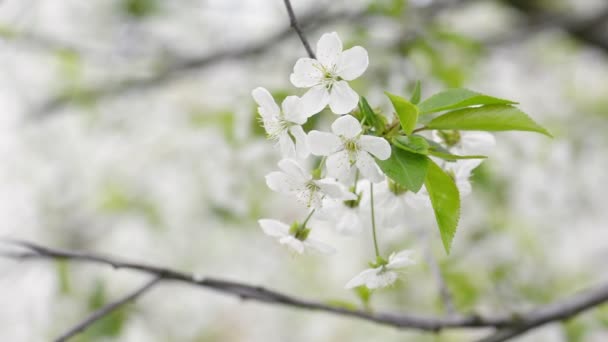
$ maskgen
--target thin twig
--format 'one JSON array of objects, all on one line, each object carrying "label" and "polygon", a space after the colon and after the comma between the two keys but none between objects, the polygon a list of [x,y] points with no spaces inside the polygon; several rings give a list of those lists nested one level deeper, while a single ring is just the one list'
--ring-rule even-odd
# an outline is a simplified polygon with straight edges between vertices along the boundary
[{"label": "thin twig", "polygon": [[310,46],[310,45],[301,28],[297,20],[291,4],[290,0],[283,0],[289,17],[290,22],[290,26],[292,27],[299,37],[303,45],[306,50],[309,57],[315,59],[316,57]]},{"label": "thin twig", "polygon": [[360,310],[354,310],[296,297],[261,287],[209,277],[200,277],[168,268],[126,261],[117,258],[89,253],[70,251],[46,247],[30,242],[15,240],[1,240],[11,246],[25,248],[24,252],[19,251],[5,252],[1,255],[16,259],[54,259],[78,261],[109,265],[117,269],[129,269],[155,275],[166,281],[173,280],[211,289],[244,299],[302,309],[321,311],[339,316],[355,318],[403,329],[412,329],[433,332],[448,328],[456,328],[493,327],[499,329],[495,337],[490,337],[479,342],[499,342],[550,322],[565,320],[577,314],[595,307],[608,301],[608,283],[596,287],[574,295],[569,298],[552,303],[523,314],[511,315],[481,316],[477,315],[463,316],[437,317],[400,313],[401,314],[377,312],[373,313]]},{"label": "thin twig", "polygon": [[135,291],[124,297],[118,300],[114,301],[92,313],[82,321],[53,341],[58,342],[64,342],[82,332],[99,320],[105,317],[117,309],[135,300],[153,287],[161,281],[163,277],[155,276]]}]

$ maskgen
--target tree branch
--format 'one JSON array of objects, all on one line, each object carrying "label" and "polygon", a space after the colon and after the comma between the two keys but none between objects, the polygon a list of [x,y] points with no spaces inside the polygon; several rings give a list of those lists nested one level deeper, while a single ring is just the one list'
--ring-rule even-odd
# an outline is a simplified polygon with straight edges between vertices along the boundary
[{"label": "tree branch", "polygon": [[155,276],[150,280],[148,281],[142,286],[135,291],[120,299],[110,303],[91,314],[82,321],[53,341],[58,342],[64,342],[82,332],[93,324],[111,313],[115,310],[135,300],[153,287],[161,281],[163,277]]},{"label": "tree branch", "polygon": [[154,275],[164,281],[177,281],[207,288],[230,295],[265,303],[324,312],[344,317],[356,318],[402,329],[412,329],[433,332],[448,328],[460,328],[493,327],[499,329],[497,333],[479,342],[493,342],[502,341],[550,322],[563,320],[595,307],[608,301],[608,284],[604,284],[560,301],[540,307],[527,313],[517,315],[489,316],[483,317],[478,315],[462,316],[437,317],[400,313],[400,314],[380,312],[373,313],[325,304],[321,302],[299,298],[262,287],[209,277],[201,277],[167,268],[122,260],[118,258],[89,253],[70,251],[46,247],[31,242],[15,240],[2,240],[9,245],[25,249],[25,251],[9,251],[2,253],[3,256],[18,259],[59,259],[108,265],[117,269],[130,269]]},{"label": "tree branch", "polygon": [[316,57],[310,46],[310,45],[301,28],[299,25],[292,7],[290,0],[283,0],[290,20],[290,25],[298,35],[310,58],[316,59]]}]

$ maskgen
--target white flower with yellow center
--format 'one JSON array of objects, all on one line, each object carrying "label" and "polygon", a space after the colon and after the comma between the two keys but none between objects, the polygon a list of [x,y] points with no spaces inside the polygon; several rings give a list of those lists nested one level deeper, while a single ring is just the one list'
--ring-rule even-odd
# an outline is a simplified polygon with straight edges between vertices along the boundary
[{"label": "white flower with yellow center", "polygon": [[296,252],[299,254],[303,254],[306,250],[310,250],[325,254],[331,254],[335,252],[334,248],[318,240],[308,237],[310,230],[304,227],[300,227],[296,223],[294,228],[280,221],[271,219],[260,219],[258,222],[265,234],[277,238],[280,244],[285,245],[291,250]]},{"label": "white flower with yellow center", "polygon": [[356,46],[344,51],[341,40],[336,32],[324,34],[318,41],[316,51],[316,59],[308,58],[301,58],[296,62],[293,72],[290,76],[291,83],[295,86],[301,88],[310,88],[302,98],[305,111],[310,115],[318,113],[329,104],[330,109],[336,114],[345,114],[353,110],[357,105],[359,98],[358,94],[351,88],[347,82],[356,79],[367,69],[369,61],[367,51],[362,47]]},{"label": "white flower with yellow center", "polygon": [[345,190],[344,187],[333,179],[328,178],[322,179],[315,179],[300,166],[295,160],[289,159],[283,159],[277,164],[282,171],[278,171],[272,172],[266,176],[266,181],[269,188],[276,192],[295,195],[297,200],[309,207],[316,208],[320,208],[322,203],[322,199],[326,197],[343,200],[351,200],[356,199],[355,195]]},{"label": "white flower with yellow center", "polygon": [[392,253],[389,258],[389,260],[382,265],[365,270],[356,276],[345,285],[345,288],[350,289],[360,286],[365,286],[370,289],[375,289],[389,286],[395,282],[399,276],[399,270],[408,266],[415,264],[415,262],[412,257],[412,251],[409,250],[405,250],[398,253]]},{"label": "white flower with yellow center", "polygon": [[391,153],[391,149],[390,145],[384,138],[366,135],[362,135],[362,129],[360,123],[352,116],[346,115],[335,120],[331,127],[332,133],[316,131],[311,131],[308,136],[308,144],[312,154],[320,156],[327,156],[326,164],[328,175],[339,179],[345,181],[349,180],[355,167],[359,169],[362,175],[373,182],[379,182],[384,179],[383,175],[376,163],[372,155],[381,160],[385,160],[389,158]]},{"label": "white flower with yellow center", "polygon": [[278,142],[282,156],[286,158],[292,158],[294,157],[305,158],[309,155],[309,151],[306,140],[306,135],[301,126],[308,120],[305,114],[301,103],[301,99],[296,96],[289,96],[282,102],[281,109],[276,103],[270,93],[262,87],[258,87],[252,91],[252,96],[259,106],[258,111],[262,119],[263,125],[270,139]]}]

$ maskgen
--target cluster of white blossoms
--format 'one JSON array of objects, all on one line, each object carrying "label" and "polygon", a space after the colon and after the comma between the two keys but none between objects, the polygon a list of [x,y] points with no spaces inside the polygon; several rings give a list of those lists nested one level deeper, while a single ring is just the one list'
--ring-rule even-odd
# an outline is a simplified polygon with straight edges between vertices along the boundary
[{"label": "cluster of white blossoms", "polygon": [[[402,227],[407,220],[403,210],[408,207],[418,210],[431,206],[429,196],[424,187],[416,193],[403,189],[386,177],[375,161],[391,158],[391,146],[385,137],[369,134],[354,114],[360,97],[347,83],[361,76],[368,67],[368,54],[364,48],[357,46],[344,51],[340,38],[335,32],[323,35],[317,43],[316,58],[299,58],[289,79],[296,88],[309,88],[302,97],[288,95],[279,107],[268,90],[259,87],[251,91],[268,138],[276,142],[283,158],[278,164],[279,170],[266,175],[267,186],[274,191],[291,195],[311,211],[303,222],[285,223],[271,219],[260,219],[259,223],[264,232],[298,254],[310,251],[326,254],[334,252],[334,248],[309,236],[312,230],[308,225],[312,216],[317,220],[329,222],[339,234],[354,235],[366,229],[376,229],[376,225],[383,228]],[[377,243],[374,238],[376,257],[370,269],[365,270],[346,284],[347,289],[363,285],[373,289],[392,285],[398,277],[398,270],[413,264],[412,251],[408,250],[393,253],[386,259],[379,254]],[[494,142],[492,135],[486,133],[434,132],[432,138],[451,152],[466,153],[480,153]],[[480,160],[463,160],[449,163],[437,162],[452,174],[463,195],[470,192],[469,176],[474,168],[479,165]],[[302,126],[313,116],[323,111],[327,106],[337,116],[328,131],[311,130],[307,133]],[[317,166],[310,171],[306,166],[312,161]]]}]

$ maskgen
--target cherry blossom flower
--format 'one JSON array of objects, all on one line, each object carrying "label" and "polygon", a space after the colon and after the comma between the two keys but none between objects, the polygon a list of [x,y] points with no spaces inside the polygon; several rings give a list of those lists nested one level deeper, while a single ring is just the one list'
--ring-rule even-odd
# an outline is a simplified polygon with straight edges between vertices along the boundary
[{"label": "cherry blossom flower", "polygon": [[345,114],[353,110],[357,105],[359,97],[346,81],[350,81],[359,77],[367,69],[369,61],[367,51],[362,47],[356,46],[344,51],[341,40],[336,32],[324,34],[318,41],[316,51],[316,59],[306,58],[300,58],[296,63],[290,78],[292,85],[301,88],[311,88],[301,97],[307,112],[311,115],[318,113],[329,104],[330,109],[336,114]]},{"label": "cherry blossom flower", "polygon": [[343,235],[355,235],[361,232],[365,226],[365,220],[367,217],[361,210],[362,207],[358,204],[353,206],[353,201],[342,201],[340,200],[324,199],[322,208],[316,218],[322,221],[329,222],[335,231]]},{"label": "cherry blossom flower", "polygon": [[391,149],[389,143],[385,139],[378,137],[366,135],[362,135],[362,129],[360,123],[352,116],[346,115],[335,120],[331,127],[332,133],[316,131],[311,131],[308,136],[308,143],[312,154],[320,156],[327,156],[326,164],[328,175],[344,181],[350,179],[355,165],[364,176],[373,182],[378,182],[383,180],[383,175],[376,163],[372,155],[381,160],[385,160],[389,158],[391,153]]},{"label": "cherry blossom flower", "polygon": [[300,166],[297,161],[290,159],[283,159],[277,164],[282,171],[278,171],[272,172],[266,176],[266,181],[269,188],[276,192],[288,194],[295,194],[297,200],[309,207],[318,208],[322,205],[322,199],[326,196],[337,199],[346,200],[356,199],[355,195],[345,190],[343,186],[331,178],[315,179]]},{"label": "cherry blossom flower", "polygon": [[460,160],[453,162],[445,162],[444,168],[453,178],[459,190],[461,196],[466,196],[472,192],[472,188],[470,180],[470,177],[473,170],[482,163],[482,159],[468,159],[464,160]]},{"label": "cherry blossom flower", "polygon": [[304,113],[300,98],[296,96],[289,96],[282,102],[281,109],[276,103],[270,93],[265,88],[259,87],[252,91],[252,96],[259,106],[258,111],[261,116],[263,124],[269,138],[278,142],[283,157],[292,158],[297,155],[300,158],[306,158],[309,154],[305,133],[301,126],[307,121],[307,115]]},{"label": "cherry blossom flower", "polygon": [[[411,222],[410,212],[406,208],[411,208],[417,211],[422,209],[431,207],[430,198],[426,189],[424,186],[416,193],[406,190],[400,189],[398,185],[393,184],[388,181],[383,181],[374,186],[375,207],[382,209],[376,212],[376,219],[379,227],[389,228],[394,228],[404,226],[408,221]],[[365,206],[369,200],[369,196],[365,192],[361,202]]]},{"label": "cherry blossom flower", "polygon": [[277,238],[280,244],[286,245],[291,250],[299,254],[303,254],[306,250],[310,250],[325,254],[331,254],[335,252],[334,248],[322,242],[309,237],[308,236],[310,230],[297,224],[291,227],[281,221],[270,219],[261,219],[257,221],[266,235]]},{"label": "cherry blossom flower", "polygon": [[350,289],[363,285],[371,289],[386,287],[393,284],[397,279],[399,275],[398,270],[414,264],[416,263],[412,258],[412,251],[408,250],[405,250],[400,252],[390,254],[388,262],[363,271],[348,282],[345,286],[345,288]]},{"label": "cherry blossom flower", "polygon": [[447,146],[451,153],[462,155],[478,155],[476,154],[486,155],[491,152],[495,145],[495,138],[491,133],[479,131],[433,131],[433,140]]}]

